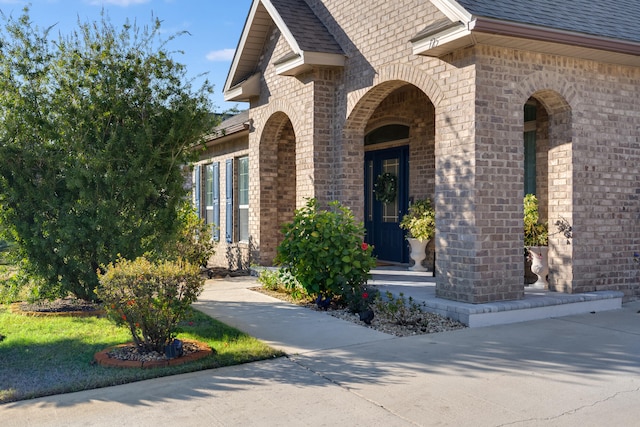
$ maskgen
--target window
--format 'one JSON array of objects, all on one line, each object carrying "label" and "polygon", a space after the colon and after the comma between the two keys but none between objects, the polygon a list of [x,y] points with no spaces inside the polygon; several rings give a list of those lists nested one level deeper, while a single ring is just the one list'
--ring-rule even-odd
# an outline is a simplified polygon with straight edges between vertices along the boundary
[{"label": "window", "polygon": [[248,215],[249,207],[249,161],[248,157],[243,157],[238,159],[238,237],[240,241],[248,241],[249,239],[248,222],[249,214]]},{"label": "window", "polygon": [[380,127],[368,133],[365,137],[365,146],[400,140],[409,138],[409,133],[410,129],[409,126],[398,124],[393,124]]}]

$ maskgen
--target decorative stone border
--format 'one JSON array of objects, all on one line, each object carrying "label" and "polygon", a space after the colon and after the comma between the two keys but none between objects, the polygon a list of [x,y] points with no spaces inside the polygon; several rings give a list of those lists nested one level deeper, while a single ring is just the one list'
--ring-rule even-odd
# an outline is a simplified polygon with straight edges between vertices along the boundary
[{"label": "decorative stone border", "polygon": [[128,368],[146,368],[144,369],[167,367],[180,365],[198,360],[208,356],[213,353],[212,349],[204,343],[193,340],[181,340],[187,342],[194,344],[198,347],[198,351],[174,359],[151,361],[135,361],[115,359],[108,356],[108,353],[114,348],[132,345],[134,343],[128,343],[110,347],[95,354],[94,359],[97,364],[105,367]]},{"label": "decorative stone border", "polygon": [[53,311],[49,312],[39,311],[25,311],[21,309],[21,302],[16,303],[12,303],[10,306],[10,312],[14,314],[35,317],[90,317],[92,316],[101,317],[106,315],[106,311],[101,309],[99,310],[70,311],[58,311],[60,312]]}]

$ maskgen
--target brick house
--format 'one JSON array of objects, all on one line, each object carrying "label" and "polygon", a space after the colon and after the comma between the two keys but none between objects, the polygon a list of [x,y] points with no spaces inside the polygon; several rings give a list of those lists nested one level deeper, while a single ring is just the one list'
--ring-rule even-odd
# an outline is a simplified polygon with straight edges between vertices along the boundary
[{"label": "brick house", "polygon": [[[571,242],[558,234],[550,236],[550,288],[558,292],[575,293],[599,290],[623,290],[626,300],[640,297],[640,269],[633,259],[640,250],[640,35],[640,6],[636,0],[589,0],[557,1],[469,0],[253,0],[224,89],[225,100],[249,102],[249,110],[221,126],[218,133],[208,137],[207,150],[195,170],[196,200],[208,220],[220,225],[218,254],[211,262],[241,267],[252,263],[269,265],[276,253],[280,227],[309,196],[324,202],[338,199],[366,223],[368,241],[375,245],[379,259],[403,263],[408,261],[406,243],[397,223],[412,200],[430,196],[437,210],[436,238],[429,245],[431,267],[436,271],[438,297],[473,303],[520,299],[524,296],[522,202],[524,193],[535,193],[540,200],[541,216],[552,225],[563,217],[574,227]],[[387,205],[374,199],[373,183],[385,171],[398,176],[397,200]]]}]

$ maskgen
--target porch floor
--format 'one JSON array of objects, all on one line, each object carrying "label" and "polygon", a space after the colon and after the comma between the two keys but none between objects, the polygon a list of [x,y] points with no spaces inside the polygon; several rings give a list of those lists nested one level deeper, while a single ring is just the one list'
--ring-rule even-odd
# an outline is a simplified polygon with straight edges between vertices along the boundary
[{"label": "porch floor", "polygon": [[414,272],[407,270],[407,265],[392,265],[390,266],[379,266],[371,271],[372,277],[368,284],[377,288],[382,292],[388,291],[397,296],[402,292],[406,298],[411,297],[426,311],[437,313],[459,321],[471,327],[479,327],[511,323],[618,309],[622,306],[623,293],[615,291],[600,291],[576,294],[568,294],[536,289],[525,288],[525,298],[520,300],[488,303],[484,304],[472,304],[437,298],[435,294],[435,279],[431,272]]}]

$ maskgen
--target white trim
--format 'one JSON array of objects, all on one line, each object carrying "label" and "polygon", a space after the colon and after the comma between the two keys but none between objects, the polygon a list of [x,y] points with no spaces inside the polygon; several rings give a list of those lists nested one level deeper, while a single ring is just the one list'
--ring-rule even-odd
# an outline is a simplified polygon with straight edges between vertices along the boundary
[{"label": "white trim", "polygon": [[245,101],[252,97],[258,96],[260,92],[260,81],[261,73],[257,72],[244,81],[234,87],[224,91],[223,95],[225,101]]},{"label": "white trim", "polygon": [[458,21],[462,21],[467,27],[473,17],[469,12],[458,3],[454,0],[430,0],[432,4],[436,7],[453,22]]},{"label": "white trim", "polygon": [[[425,55],[430,51],[437,48],[452,42],[464,39],[464,38],[472,35],[468,25],[462,25],[446,29],[438,33],[426,36],[423,38],[412,42],[412,53],[415,55]],[[473,44],[473,40],[471,37],[468,42],[469,44]]]},{"label": "white trim", "polygon": [[307,52],[303,51],[298,56],[294,56],[280,63],[276,62],[275,67],[276,74],[280,75],[293,76],[297,75],[309,69],[313,66],[343,67],[345,63],[345,56],[340,54],[325,53],[319,52]]},{"label": "white trim", "polygon": [[277,10],[273,5],[270,0],[260,0],[269,13],[274,22],[292,49],[296,54],[301,54],[302,52],[297,42],[285,23],[282,19]]},{"label": "white trim", "polygon": [[[238,45],[234,54],[233,60],[225,83],[223,92],[225,93],[231,90],[231,82],[235,74],[240,58],[245,46],[249,33],[250,28],[261,0],[254,0],[250,10],[243,29]],[[227,100],[225,97],[225,101]]]}]

